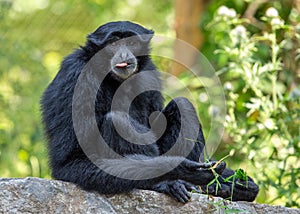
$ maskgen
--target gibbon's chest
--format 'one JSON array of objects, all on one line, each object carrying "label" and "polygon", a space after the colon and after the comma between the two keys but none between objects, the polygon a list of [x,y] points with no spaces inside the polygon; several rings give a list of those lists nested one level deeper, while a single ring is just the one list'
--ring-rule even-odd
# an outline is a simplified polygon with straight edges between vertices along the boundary
[{"label": "gibbon's chest", "polygon": [[147,98],[145,93],[139,94],[138,86],[134,85],[126,85],[126,88],[119,85],[113,84],[109,82],[104,82],[99,89],[97,96],[96,105],[96,112],[100,112],[104,115],[112,111],[119,111],[129,113],[130,117],[145,125],[148,124],[148,118],[150,102]]}]

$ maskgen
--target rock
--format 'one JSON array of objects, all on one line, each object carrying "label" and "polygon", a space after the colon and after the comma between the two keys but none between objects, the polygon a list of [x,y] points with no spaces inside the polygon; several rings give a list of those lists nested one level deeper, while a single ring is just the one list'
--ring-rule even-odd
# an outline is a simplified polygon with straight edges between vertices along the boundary
[{"label": "rock", "polygon": [[235,211],[241,213],[287,213],[296,214],[300,213],[300,209],[293,209],[280,206],[272,206],[264,204],[259,204],[244,202],[231,202],[215,197],[209,197],[204,195],[193,193],[191,201],[186,204],[179,203],[167,196],[153,191],[137,190],[127,194],[122,194],[111,196],[106,196],[93,192],[88,192],[76,187],[76,185],[70,183],[59,181],[36,178],[25,178],[21,179],[9,178],[2,178],[0,181],[0,213],[79,213],[169,213],[225,213],[225,210],[230,211]]}]

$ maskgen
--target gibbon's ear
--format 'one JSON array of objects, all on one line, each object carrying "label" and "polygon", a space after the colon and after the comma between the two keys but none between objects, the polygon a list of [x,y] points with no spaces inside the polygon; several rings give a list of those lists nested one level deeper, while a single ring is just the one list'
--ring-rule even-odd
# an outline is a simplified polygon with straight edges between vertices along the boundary
[{"label": "gibbon's ear", "polygon": [[138,33],[138,35],[139,39],[143,42],[146,43],[150,42],[150,41],[152,38],[154,34],[154,31],[150,30],[147,30],[148,32],[144,34],[139,35]]}]

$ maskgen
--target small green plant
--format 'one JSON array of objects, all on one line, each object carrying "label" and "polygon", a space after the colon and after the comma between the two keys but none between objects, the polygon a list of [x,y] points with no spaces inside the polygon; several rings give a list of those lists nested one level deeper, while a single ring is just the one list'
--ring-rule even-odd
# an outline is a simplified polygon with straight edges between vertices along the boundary
[{"label": "small green plant", "polygon": [[239,179],[245,181],[246,181],[246,188],[247,186],[248,178],[246,172],[242,169],[237,169],[234,174],[224,179],[226,180],[223,181],[228,182],[230,182],[230,179],[234,180],[233,181],[233,183],[235,179]]},{"label": "small green plant", "polygon": [[217,174],[213,168],[213,166],[211,169],[214,175],[215,176],[213,180],[212,180],[208,183],[206,189],[207,187],[206,191],[207,193],[209,192],[208,188],[215,183],[216,183],[216,187],[215,191],[217,195],[219,187],[220,189],[222,188],[221,184],[218,179],[220,176],[221,175]]},{"label": "small green plant", "polygon": [[[230,154],[226,155],[226,156],[222,158],[213,165],[210,169],[210,171],[211,169],[214,175],[214,179],[207,184],[207,188],[206,190],[207,194],[209,192],[208,190],[209,186],[214,185],[212,184],[216,183],[216,187],[215,191],[217,195],[217,193],[219,188],[222,188],[221,184],[218,179],[220,176],[215,170],[216,167],[225,159],[230,156],[232,156],[232,154]],[[209,159],[206,159],[207,162],[209,162]]]},{"label": "small green plant", "polygon": [[217,193],[219,189],[222,189],[222,186],[219,180],[219,176],[225,182],[231,183],[231,194],[229,200],[232,201],[233,194],[235,186],[235,182],[240,185],[244,186],[244,184],[235,181],[238,180],[246,181],[246,189],[248,186],[248,178],[246,173],[243,169],[239,169],[235,170],[234,174],[226,178],[223,177],[215,172],[214,168],[216,167],[218,163],[216,163],[211,169],[214,175],[215,176],[213,180],[208,183],[207,186],[206,192],[208,193],[209,192],[208,190],[209,186],[214,185],[212,184],[216,183],[215,191],[217,195]]},{"label": "small green plant", "polygon": [[[216,172],[215,169],[223,160],[234,154],[232,153],[230,153],[222,158],[213,165],[210,169],[212,171],[214,175],[214,179],[213,179],[208,183],[206,188],[206,192],[209,193],[209,189],[208,191],[209,186],[210,186],[216,183],[215,192],[217,194],[219,189],[222,189],[222,186],[219,180],[220,177],[224,182],[226,182],[231,183],[232,187],[231,188],[231,195],[229,199],[231,202],[234,190],[235,181],[238,180],[246,181],[246,187],[248,187],[248,178],[247,174],[243,169],[239,169],[235,170],[234,174],[226,178],[223,177]],[[241,185],[245,185],[244,184],[237,182],[237,184]],[[206,158],[206,162],[210,162],[210,160]]]},{"label": "small green plant", "polygon": [[[215,171],[215,168],[225,159],[230,156],[232,156],[232,154],[228,154],[228,155],[224,157],[218,161],[210,168],[215,176],[213,180],[208,183],[207,186],[206,192],[208,193],[208,188],[215,183],[216,183],[215,191],[217,195],[218,190],[222,188],[222,186],[218,178],[220,177],[226,182],[232,183],[231,193],[230,200],[232,203],[232,199],[234,188],[235,180],[239,179],[245,181],[246,181],[246,185],[247,187],[248,178],[246,172],[242,169],[240,169],[236,170],[234,174],[226,178],[224,178]],[[225,200],[220,198],[217,202],[211,201],[208,202],[214,206],[216,210],[222,210],[222,212],[227,213],[243,213],[246,211],[241,209],[233,208],[229,207]],[[209,159],[206,159],[206,162],[210,162]],[[208,200],[209,198],[209,194],[208,195]],[[240,183],[240,185],[244,185],[242,184]],[[196,191],[191,191],[194,192]]]},{"label": "small green plant", "polygon": [[216,202],[212,201],[207,202],[211,204],[214,206],[215,210],[220,212],[221,213],[229,214],[234,213],[243,213],[247,212],[246,210],[236,209],[238,208],[233,208],[229,206],[228,205],[225,200],[221,199],[217,201]]},{"label": "small green plant", "polygon": [[[234,187],[235,181],[239,179],[239,180],[246,181],[246,188],[248,188],[248,177],[246,173],[243,169],[238,169],[236,170],[235,170],[234,174],[226,178],[222,178],[224,179],[224,182],[228,182],[232,183],[231,190],[230,202],[231,201],[232,201],[233,194],[234,190]],[[243,186],[244,184],[238,182],[236,183]]]}]

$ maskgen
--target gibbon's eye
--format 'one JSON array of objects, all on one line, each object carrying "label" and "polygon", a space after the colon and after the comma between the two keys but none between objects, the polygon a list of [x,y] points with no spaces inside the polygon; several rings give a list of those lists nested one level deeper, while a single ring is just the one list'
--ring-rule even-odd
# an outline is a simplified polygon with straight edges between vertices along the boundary
[{"label": "gibbon's eye", "polygon": [[130,46],[134,46],[138,43],[135,41],[129,41],[128,45]]},{"label": "gibbon's eye", "polygon": [[118,44],[116,42],[112,42],[111,45],[112,46],[116,46]]}]

